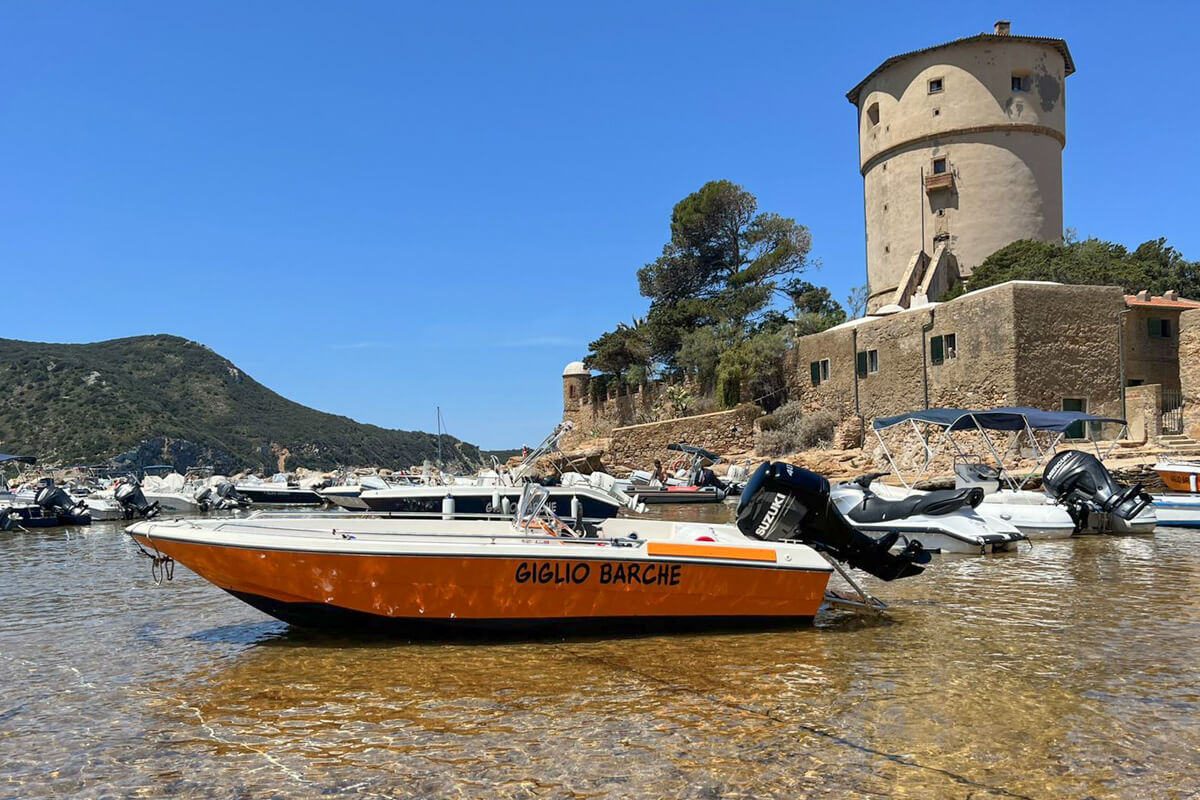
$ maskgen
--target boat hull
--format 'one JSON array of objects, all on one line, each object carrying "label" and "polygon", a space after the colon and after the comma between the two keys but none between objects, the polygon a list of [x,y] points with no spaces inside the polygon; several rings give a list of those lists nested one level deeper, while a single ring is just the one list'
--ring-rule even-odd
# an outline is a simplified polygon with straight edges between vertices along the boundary
[{"label": "boat hull", "polygon": [[306,490],[272,488],[268,485],[258,486],[239,485],[235,487],[238,493],[255,504],[262,505],[322,505],[324,502],[321,496],[314,491]]},{"label": "boat hull", "polygon": [[647,505],[687,503],[718,503],[724,501],[725,493],[712,489],[690,490],[635,489],[631,492],[636,495],[639,501]]},{"label": "boat hull", "polygon": [[1153,505],[1158,524],[1166,526],[1200,528],[1200,494],[1192,494],[1177,494],[1157,495],[1153,496]]},{"label": "boat hull", "polygon": [[140,544],[174,559],[210,582],[268,614],[296,625],[364,629],[452,630],[622,625],[631,631],[670,624],[681,628],[810,621],[822,603],[830,571],[784,567],[756,560],[752,563],[701,563],[687,559],[622,557],[617,548],[585,558],[558,558],[542,553],[520,556],[360,554],[243,547],[175,540],[131,532]]}]

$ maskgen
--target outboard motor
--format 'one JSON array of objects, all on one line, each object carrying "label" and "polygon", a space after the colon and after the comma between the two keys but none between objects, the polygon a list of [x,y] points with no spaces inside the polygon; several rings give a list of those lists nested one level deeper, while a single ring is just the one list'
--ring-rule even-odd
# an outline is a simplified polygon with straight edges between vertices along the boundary
[{"label": "outboard motor", "polygon": [[818,474],[781,462],[763,463],[748,480],[738,507],[737,525],[745,535],[769,541],[799,540],[837,559],[887,581],[919,575],[932,557],[918,541],[910,541],[904,550],[896,554],[889,552],[899,539],[899,534],[894,532],[877,539],[857,530],[846,521],[831,500],[829,482]]},{"label": "outboard motor", "polygon": [[212,487],[204,486],[194,492],[193,498],[198,503],[199,511],[206,512],[212,507],[212,503],[209,498],[212,494]]},{"label": "outboard motor", "polygon": [[46,512],[50,512],[57,516],[60,525],[89,525],[91,521],[90,512],[85,503],[71,497],[63,488],[48,482],[38,490],[35,496],[35,503]]},{"label": "outboard motor", "polygon": [[160,509],[158,500],[152,503],[148,502],[138,482],[131,480],[117,486],[114,491],[114,498],[121,506],[124,512],[125,519],[131,519],[136,515],[146,518],[151,518],[158,514]]},{"label": "outboard motor", "polygon": [[1142,488],[1141,483],[1125,487],[1118,485],[1108,470],[1094,455],[1081,451],[1064,451],[1054,456],[1043,470],[1043,489],[1052,497],[1064,505],[1075,524],[1076,532],[1109,530],[1120,533],[1132,531],[1130,523],[1151,504],[1152,498]]},{"label": "outboard motor", "polygon": [[216,499],[215,502],[215,507],[219,509],[227,509],[240,508],[248,504],[248,501],[240,495],[237,491],[234,484],[229,481],[221,481],[215,485],[214,491]]}]

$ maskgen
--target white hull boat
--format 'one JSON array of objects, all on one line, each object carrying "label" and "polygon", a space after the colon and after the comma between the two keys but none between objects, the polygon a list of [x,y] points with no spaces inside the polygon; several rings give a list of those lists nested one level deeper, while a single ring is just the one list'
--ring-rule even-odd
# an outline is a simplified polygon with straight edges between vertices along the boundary
[{"label": "white hull boat", "polygon": [[1153,496],[1153,506],[1157,519],[1158,525],[1195,528],[1200,527],[1200,494],[1169,493]]}]

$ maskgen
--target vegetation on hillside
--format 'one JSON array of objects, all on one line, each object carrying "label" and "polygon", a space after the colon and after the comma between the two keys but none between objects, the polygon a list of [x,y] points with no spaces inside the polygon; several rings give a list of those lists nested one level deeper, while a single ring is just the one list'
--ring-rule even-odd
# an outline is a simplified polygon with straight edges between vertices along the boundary
[{"label": "vegetation on hillside", "polygon": [[684,379],[700,394],[695,405],[704,405],[707,398],[726,408],[751,400],[772,409],[784,400],[784,358],[793,336],[821,331],[846,320],[845,312],[826,290],[799,278],[810,266],[811,235],[806,227],[776,213],[759,212],[756,196],[728,180],[711,181],[676,204],[671,217],[670,236],[659,257],[638,270],[639,289],[652,302],[647,317],[620,324],[591,343],[585,365],[602,373],[593,382],[593,391],[602,396],[615,384],[619,391],[657,377]]},{"label": "vegetation on hillside", "polygon": [[[254,468],[274,472],[282,457],[287,467],[329,468],[342,464],[405,468],[437,456],[437,438],[434,434],[386,429],[308,408],[274,393],[204,345],[173,336],[154,335],[83,344],[52,344],[0,339],[0,382],[6,389],[0,396],[0,451],[34,455],[46,461],[95,463],[132,451],[170,463],[204,458],[223,468]],[[469,466],[481,461],[478,449],[449,436],[441,437],[445,461]]]},{"label": "vegetation on hillside", "polygon": [[1130,294],[1146,289],[1158,295],[1172,289],[1189,298],[1200,298],[1200,262],[1188,261],[1162,238],[1148,241],[1131,250],[1119,244],[1093,238],[1077,241],[1069,233],[1062,243],[1025,240],[1015,242],[995,252],[974,269],[967,283],[953,294],[984,288],[1011,280],[1043,280],[1071,284],[1110,285],[1121,286]]}]

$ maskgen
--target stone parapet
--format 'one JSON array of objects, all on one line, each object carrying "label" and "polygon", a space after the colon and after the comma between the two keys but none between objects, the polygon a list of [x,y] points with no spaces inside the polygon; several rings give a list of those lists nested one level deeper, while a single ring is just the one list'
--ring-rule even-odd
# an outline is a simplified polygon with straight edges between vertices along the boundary
[{"label": "stone parapet", "polygon": [[718,453],[744,452],[754,448],[754,421],[764,413],[758,406],[746,404],[730,410],[679,418],[657,422],[619,427],[612,430],[612,461],[645,469],[657,458],[666,459],[668,444],[685,443],[705,448]]}]

